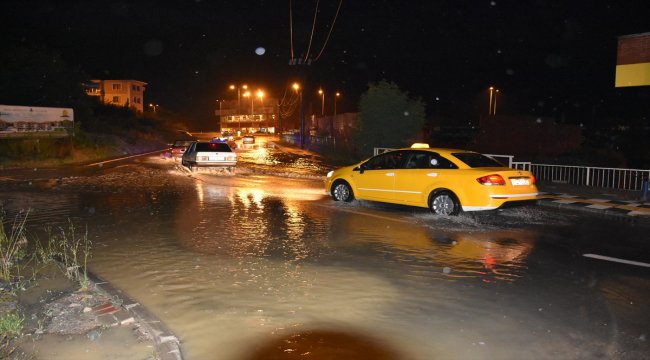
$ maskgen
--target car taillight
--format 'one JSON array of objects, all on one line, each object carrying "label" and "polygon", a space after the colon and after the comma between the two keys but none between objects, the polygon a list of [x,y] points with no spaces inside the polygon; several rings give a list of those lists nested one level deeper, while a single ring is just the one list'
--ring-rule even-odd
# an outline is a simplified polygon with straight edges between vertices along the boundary
[{"label": "car taillight", "polygon": [[493,175],[489,175],[478,178],[477,180],[480,184],[488,186],[499,185],[505,185],[505,181],[501,175],[495,174],[491,174]]},{"label": "car taillight", "polygon": [[530,184],[533,185],[536,183],[536,179],[534,175],[531,175],[530,178]]}]

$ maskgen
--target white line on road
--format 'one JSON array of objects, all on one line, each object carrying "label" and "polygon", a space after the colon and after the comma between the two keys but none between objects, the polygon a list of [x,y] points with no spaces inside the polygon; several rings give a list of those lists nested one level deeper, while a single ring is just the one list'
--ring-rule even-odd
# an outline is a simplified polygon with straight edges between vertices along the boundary
[{"label": "white line on road", "polygon": [[135,157],[144,156],[165,151],[168,149],[163,149],[161,150],[151,151],[151,152],[133,155],[114,159],[88,164],[85,166],[93,166],[102,164],[107,163],[118,161]]},{"label": "white line on road", "polygon": [[634,261],[607,256],[594,254],[583,254],[584,257],[586,257],[603,260],[622,263],[626,264],[639,266],[646,267],[650,267],[650,264],[642,262]]}]

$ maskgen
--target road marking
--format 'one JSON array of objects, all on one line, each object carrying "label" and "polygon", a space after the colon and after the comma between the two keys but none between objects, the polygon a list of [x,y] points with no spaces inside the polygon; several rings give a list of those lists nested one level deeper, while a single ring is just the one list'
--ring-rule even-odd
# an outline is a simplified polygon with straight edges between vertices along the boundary
[{"label": "road marking", "polygon": [[165,151],[168,149],[161,149],[163,150],[158,150],[145,153],[128,156],[109,160],[93,163],[85,165],[88,167],[107,163],[118,161],[135,157],[150,155],[156,153],[160,153]]},{"label": "road marking", "polygon": [[650,263],[646,263],[642,262],[628,260],[612,257],[602,255],[592,254],[583,254],[584,257],[586,257],[603,260],[633,265],[645,267],[650,267]]}]

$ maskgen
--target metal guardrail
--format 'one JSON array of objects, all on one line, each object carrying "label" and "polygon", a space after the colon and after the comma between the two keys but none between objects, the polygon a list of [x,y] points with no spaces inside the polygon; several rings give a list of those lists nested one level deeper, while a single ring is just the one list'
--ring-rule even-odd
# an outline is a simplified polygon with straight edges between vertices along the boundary
[{"label": "metal guardrail", "polygon": [[[626,190],[632,190],[636,191],[643,190],[643,186],[648,186],[648,179],[650,176],[650,170],[644,169],[612,168],[545,164],[536,164],[529,162],[520,162],[514,161],[514,155],[484,154],[506,165],[510,168],[531,171],[535,176],[538,181],[545,181],[583,186],[598,187]],[[374,156],[393,149],[390,148],[374,148]]]},{"label": "metal guardrail", "polygon": [[586,186],[641,191],[644,184],[644,179],[647,187],[647,180],[650,175],[650,170],[638,169],[573,166],[543,164],[532,164],[531,170],[539,181],[548,181],[552,182]]}]

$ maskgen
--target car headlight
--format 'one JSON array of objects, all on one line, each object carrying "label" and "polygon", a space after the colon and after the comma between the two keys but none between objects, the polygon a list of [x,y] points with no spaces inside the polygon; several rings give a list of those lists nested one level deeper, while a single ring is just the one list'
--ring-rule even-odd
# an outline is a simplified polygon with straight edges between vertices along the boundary
[{"label": "car headlight", "polygon": [[327,178],[333,177],[332,176],[334,172],[333,169],[331,172],[330,170],[327,174]]}]

